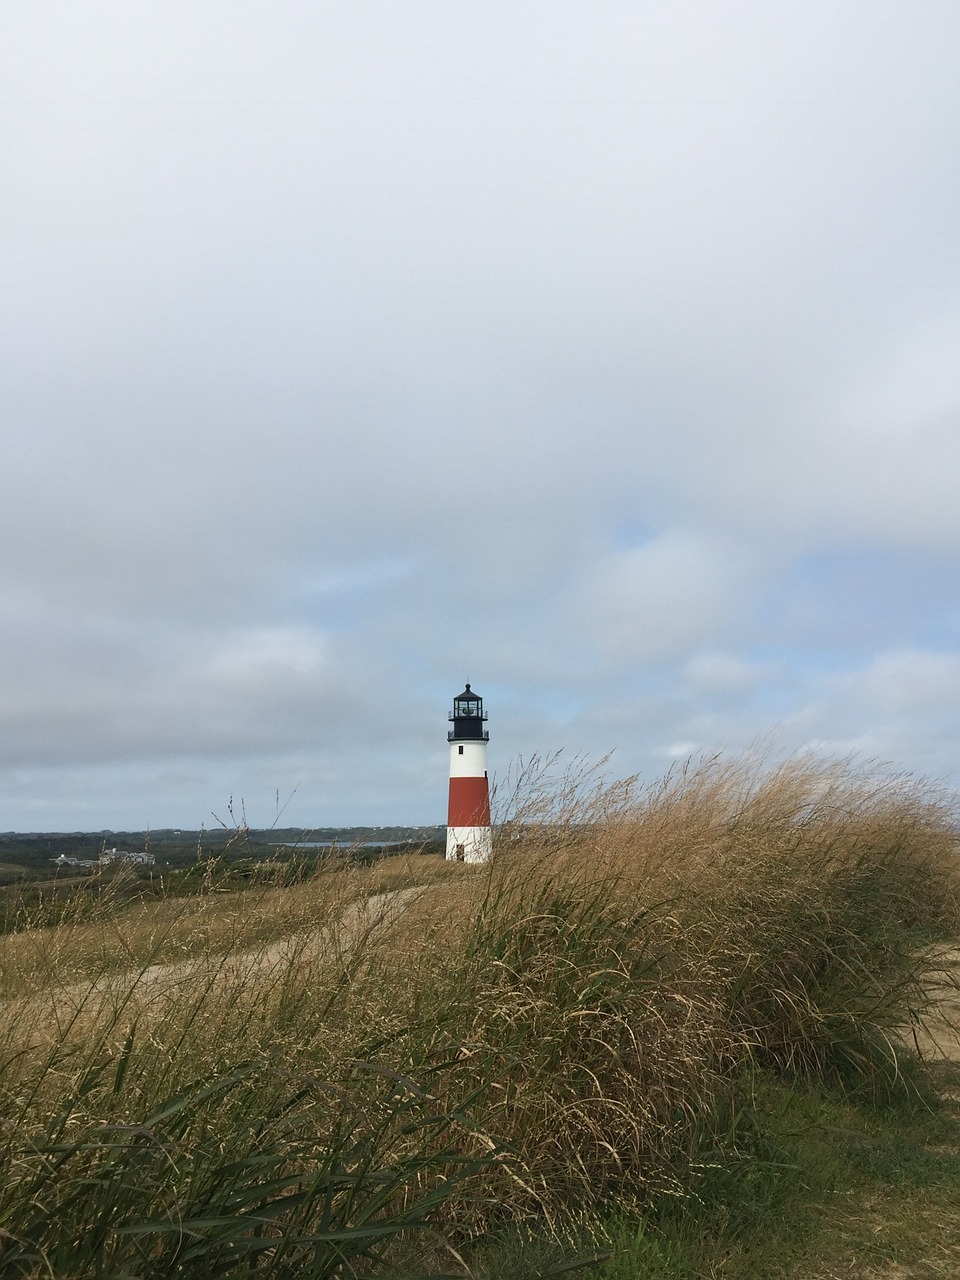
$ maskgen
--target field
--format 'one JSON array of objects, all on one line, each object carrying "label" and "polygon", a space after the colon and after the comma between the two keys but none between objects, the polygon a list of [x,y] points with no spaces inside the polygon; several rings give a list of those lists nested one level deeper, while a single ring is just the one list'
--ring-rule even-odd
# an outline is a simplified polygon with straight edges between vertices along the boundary
[{"label": "field", "polygon": [[576,1273],[612,1280],[658,1277],[933,1277],[960,1274],[960,1130],[954,1006],[960,933],[960,859],[953,801],[919,784],[807,760],[773,769],[713,760],[644,788],[582,772],[559,778],[533,768],[516,782],[491,865],[477,869],[409,855],[362,867],[341,859],[316,869],[269,867],[242,888],[203,863],[192,894],[172,896],[120,874],[94,876],[64,900],[25,897],[0,938],[0,1273],[5,1277],[470,1277],[507,1280]]}]

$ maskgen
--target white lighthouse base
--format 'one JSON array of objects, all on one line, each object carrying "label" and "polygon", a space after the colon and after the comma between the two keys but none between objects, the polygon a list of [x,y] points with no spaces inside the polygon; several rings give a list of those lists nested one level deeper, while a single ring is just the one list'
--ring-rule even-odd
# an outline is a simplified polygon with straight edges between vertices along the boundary
[{"label": "white lighthouse base", "polygon": [[491,827],[447,827],[446,859],[468,863],[484,863],[492,856],[492,836]]}]

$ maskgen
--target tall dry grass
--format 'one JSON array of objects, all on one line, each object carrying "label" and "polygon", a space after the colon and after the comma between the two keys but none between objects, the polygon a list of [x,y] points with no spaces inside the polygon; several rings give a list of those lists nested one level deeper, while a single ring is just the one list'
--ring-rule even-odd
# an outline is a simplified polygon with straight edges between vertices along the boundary
[{"label": "tall dry grass", "polygon": [[[363,894],[349,874],[243,899],[216,895],[160,908],[149,921],[111,909],[99,923],[105,937],[125,940],[98,953],[93,919],[10,935],[3,953],[0,1259],[10,1275],[361,1275],[417,1231],[458,1243],[505,1220],[563,1221],[619,1206],[635,1209],[698,1194],[703,1172],[730,1151],[758,1070],[879,1090],[896,1088],[906,1028],[923,1017],[933,985],[953,980],[942,944],[960,933],[960,881],[955,813],[948,800],[921,785],[807,759],[767,771],[717,760],[673,773],[650,789],[575,770],[554,783],[539,770],[521,777],[491,865],[400,876],[400,892]],[[204,920],[203,944],[177,960],[171,939],[194,936]],[[465,1274],[453,1252],[450,1273]]]}]

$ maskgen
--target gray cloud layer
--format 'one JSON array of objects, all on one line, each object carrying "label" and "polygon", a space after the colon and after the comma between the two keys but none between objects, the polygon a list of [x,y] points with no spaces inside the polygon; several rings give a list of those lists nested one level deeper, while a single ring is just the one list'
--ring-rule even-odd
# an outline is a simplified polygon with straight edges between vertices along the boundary
[{"label": "gray cloud layer", "polygon": [[230,794],[245,794],[254,821],[300,779],[292,822],[442,821],[446,701],[468,677],[488,696],[497,767],[534,750],[617,751],[618,768],[653,771],[684,751],[740,746],[772,728],[785,751],[811,742],[880,756],[956,779],[960,529],[960,256],[957,252],[960,16],[953,4],[541,4],[102,3],[8,5],[1,55],[3,468],[0,477],[0,828],[196,824]]}]

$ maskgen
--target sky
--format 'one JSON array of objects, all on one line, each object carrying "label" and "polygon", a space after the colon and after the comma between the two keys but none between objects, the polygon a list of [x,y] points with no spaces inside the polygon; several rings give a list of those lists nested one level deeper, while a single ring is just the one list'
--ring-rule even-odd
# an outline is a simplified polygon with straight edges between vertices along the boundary
[{"label": "sky", "polygon": [[242,810],[253,827],[443,823],[445,819],[448,709],[467,680],[486,699],[493,775],[556,752],[652,779],[692,754],[815,751],[878,761],[955,786],[960,776],[960,9],[953,0],[579,0],[4,0],[0,19],[0,831],[196,828]]}]

